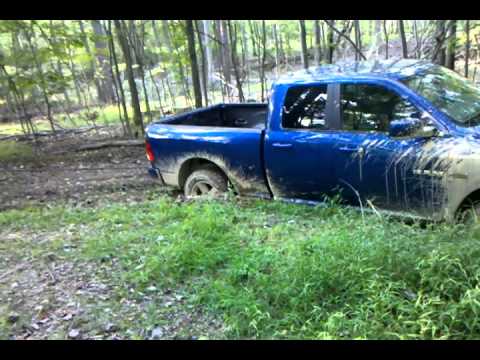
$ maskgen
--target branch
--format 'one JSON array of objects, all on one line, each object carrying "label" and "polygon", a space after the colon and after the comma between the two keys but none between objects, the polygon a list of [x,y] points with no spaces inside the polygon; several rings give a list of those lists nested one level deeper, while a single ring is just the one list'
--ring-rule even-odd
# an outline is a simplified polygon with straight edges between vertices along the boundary
[{"label": "branch", "polygon": [[330,28],[340,36],[347,40],[353,47],[358,54],[364,59],[362,60],[367,60],[365,56],[352,40],[347,36],[336,28],[329,20],[324,20]]}]

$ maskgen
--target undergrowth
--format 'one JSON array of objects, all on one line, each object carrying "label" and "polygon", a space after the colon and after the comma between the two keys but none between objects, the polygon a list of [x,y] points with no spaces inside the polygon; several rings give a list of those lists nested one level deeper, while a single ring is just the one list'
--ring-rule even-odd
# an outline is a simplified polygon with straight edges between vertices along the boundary
[{"label": "undergrowth", "polygon": [[400,221],[367,215],[332,204],[325,207],[316,207],[261,201],[210,201],[178,203],[167,197],[138,204],[114,204],[96,209],[57,207],[43,209],[35,208],[0,213],[0,227],[12,230],[26,226],[32,229],[59,228],[76,225],[82,239],[81,256],[100,261],[116,257],[124,271],[115,275],[118,281],[127,282],[140,289],[153,285],[157,287],[188,286],[191,290],[191,301],[223,317],[228,327],[228,338],[394,339],[463,339],[480,338],[480,263],[480,227],[467,227],[444,224],[408,225]]}]

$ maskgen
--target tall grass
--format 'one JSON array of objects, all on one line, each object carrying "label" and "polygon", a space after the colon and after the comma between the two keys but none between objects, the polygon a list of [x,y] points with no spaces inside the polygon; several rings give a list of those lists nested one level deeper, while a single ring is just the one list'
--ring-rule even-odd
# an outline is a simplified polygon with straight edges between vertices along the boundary
[{"label": "tall grass", "polygon": [[228,336],[235,338],[272,338],[447,339],[480,338],[480,293],[479,282],[480,228],[433,224],[425,227],[369,216],[363,222],[360,214],[332,204],[324,208],[260,201],[243,203],[214,201],[177,204],[166,198],[137,205],[114,205],[100,209],[93,215],[85,210],[57,211],[52,218],[60,219],[58,224],[86,223],[84,254],[91,258],[116,257],[124,267],[120,279],[140,288],[152,285],[170,287],[184,284],[192,289],[192,301],[222,315],[228,325]]}]

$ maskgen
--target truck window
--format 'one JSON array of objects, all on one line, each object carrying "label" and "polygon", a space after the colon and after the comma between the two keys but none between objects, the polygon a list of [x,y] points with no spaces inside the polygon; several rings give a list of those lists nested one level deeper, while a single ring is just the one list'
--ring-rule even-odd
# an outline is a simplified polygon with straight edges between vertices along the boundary
[{"label": "truck window", "polygon": [[327,85],[317,85],[313,86],[304,86],[292,87],[287,91],[282,113],[282,127],[290,129],[327,129],[327,125],[325,112],[327,101]]},{"label": "truck window", "polygon": [[392,120],[401,119],[412,117],[418,117],[419,112],[414,105],[394,92],[382,86],[370,84],[344,84],[341,89],[341,103],[342,129],[348,131],[373,132],[388,132],[389,124]]}]

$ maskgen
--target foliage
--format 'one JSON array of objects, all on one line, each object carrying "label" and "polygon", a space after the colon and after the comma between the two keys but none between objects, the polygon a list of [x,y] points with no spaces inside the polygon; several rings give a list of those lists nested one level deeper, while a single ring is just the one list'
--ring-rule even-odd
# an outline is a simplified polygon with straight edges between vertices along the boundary
[{"label": "foliage", "polygon": [[120,282],[126,282],[141,289],[153,285],[166,288],[183,284],[192,287],[191,302],[223,316],[229,327],[228,336],[242,338],[383,339],[477,339],[480,334],[478,317],[480,300],[479,278],[480,228],[451,227],[443,224],[409,225],[396,220],[367,215],[363,220],[360,213],[331,204],[325,207],[311,207],[263,201],[229,202],[208,201],[178,204],[164,197],[139,204],[114,204],[96,209],[58,207],[8,211],[0,214],[0,226],[11,229],[26,226],[36,229],[65,227],[82,224],[80,238],[84,238],[83,255],[99,261],[116,258],[125,270],[118,275]]}]

